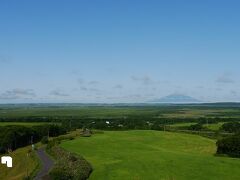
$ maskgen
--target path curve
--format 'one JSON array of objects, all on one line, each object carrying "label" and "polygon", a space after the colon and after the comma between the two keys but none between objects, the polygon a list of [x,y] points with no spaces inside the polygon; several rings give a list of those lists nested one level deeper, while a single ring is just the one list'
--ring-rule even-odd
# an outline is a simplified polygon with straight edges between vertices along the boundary
[{"label": "path curve", "polygon": [[48,174],[49,170],[53,167],[54,163],[52,159],[46,154],[48,153],[46,153],[44,148],[41,148],[37,150],[37,154],[41,162],[41,167],[40,171],[39,171],[34,179],[35,180],[40,180],[45,176]]}]

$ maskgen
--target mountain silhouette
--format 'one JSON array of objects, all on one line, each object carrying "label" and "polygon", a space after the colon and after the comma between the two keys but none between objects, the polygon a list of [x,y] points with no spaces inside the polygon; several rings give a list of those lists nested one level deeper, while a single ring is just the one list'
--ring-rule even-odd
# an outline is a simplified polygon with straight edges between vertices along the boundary
[{"label": "mountain silhouette", "polygon": [[199,100],[189,96],[180,94],[172,94],[167,96],[166,96],[159,99],[152,100],[151,102],[160,103],[197,103],[201,102]]}]

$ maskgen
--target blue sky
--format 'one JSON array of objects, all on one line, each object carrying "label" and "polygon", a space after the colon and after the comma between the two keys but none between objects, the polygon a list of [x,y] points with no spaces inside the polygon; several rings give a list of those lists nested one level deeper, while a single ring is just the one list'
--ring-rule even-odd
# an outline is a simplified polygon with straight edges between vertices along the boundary
[{"label": "blue sky", "polygon": [[239,1],[203,0],[199,1],[185,0],[180,1],[124,0],[119,1],[89,0],[67,0],[16,1],[1,0],[0,5],[0,103],[56,102],[105,102],[109,103],[120,102],[144,102],[171,94],[185,94],[206,102],[231,101],[240,101],[240,20]]}]

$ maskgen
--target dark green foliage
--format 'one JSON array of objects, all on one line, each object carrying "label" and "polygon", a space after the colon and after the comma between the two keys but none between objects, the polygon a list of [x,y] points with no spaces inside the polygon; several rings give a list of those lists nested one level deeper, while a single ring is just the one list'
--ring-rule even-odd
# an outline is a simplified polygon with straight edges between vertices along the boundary
[{"label": "dark green foliage", "polygon": [[25,180],[31,180],[31,177],[30,176],[26,176],[22,179]]},{"label": "dark green foliage", "polygon": [[51,154],[51,148],[54,147],[54,146],[59,144],[61,142],[55,139],[53,140],[48,142],[48,143],[46,147],[47,152],[50,154]]},{"label": "dark green foliage", "polygon": [[209,118],[205,117],[206,118],[199,118],[198,121],[200,124],[214,124],[222,121],[223,120],[217,117],[213,118]]},{"label": "dark green foliage", "polygon": [[7,151],[9,149],[13,150],[19,147],[22,147],[31,143],[33,136],[34,138],[35,132],[30,128],[29,128],[22,126],[8,126],[6,127],[0,127],[0,142],[1,152],[3,153]]},{"label": "dark green foliage", "polygon": [[236,133],[240,132],[240,123],[238,122],[231,122],[223,124],[221,129],[224,131],[231,133]]},{"label": "dark green foliage", "polygon": [[156,130],[163,131],[165,130],[165,126],[164,128],[165,125],[163,125],[158,122],[154,122],[151,127],[152,130]]},{"label": "dark green foliage", "polygon": [[236,134],[236,135],[231,136],[217,141],[217,153],[220,154],[226,154],[233,157],[240,157],[240,134]]},{"label": "dark green foliage", "polygon": [[46,136],[42,137],[41,142],[43,144],[47,144],[48,142],[48,138],[49,137]]},{"label": "dark green foliage", "polygon": [[70,137],[69,140],[74,140],[75,138],[74,137]]},{"label": "dark green foliage", "polygon": [[70,153],[64,150],[57,146],[53,146],[50,150],[54,157],[55,156],[57,161],[53,169],[51,170],[50,175],[53,180],[84,180],[88,179],[92,171],[92,166],[83,158],[72,153]]},{"label": "dark green foliage", "polygon": [[72,177],[69,171],[68,170],[68,169],[63,166],[60,167],[55,168],[54,167],[50,173],[50,176],[52,180],[68,180],[72,179]]},{"label": "dark green foliage", "polygon": [[204,129],[203,125],[199,123],[197,124],[195,124],[188,127],[188,130],[196,131],[200,131]]},{"label": "dark green foliage", "polygon": [[67,131],[63,130],[62,131],[62,127],[58,125],[43,125],[41,126],[26,127],[24,126],[0,126],[0,151],[1,153],[5,153],[8,149],[14,150],[18,148],[38,142],[45,136],[55,136],[63,134]]}]

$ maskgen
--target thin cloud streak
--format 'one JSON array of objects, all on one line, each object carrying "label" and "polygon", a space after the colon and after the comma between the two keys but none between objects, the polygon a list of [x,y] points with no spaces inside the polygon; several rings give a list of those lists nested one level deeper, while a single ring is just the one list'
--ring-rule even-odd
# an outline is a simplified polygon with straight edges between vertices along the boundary
[{"label": "thin cloud streak", "polygon": [[36,97],[36,95],[34,91],[35,90],[29,89],[21,89],[15,88],[17,89],[8,90],[3,93],[0,95],[0,99],[4,100],[23,99]]}]

